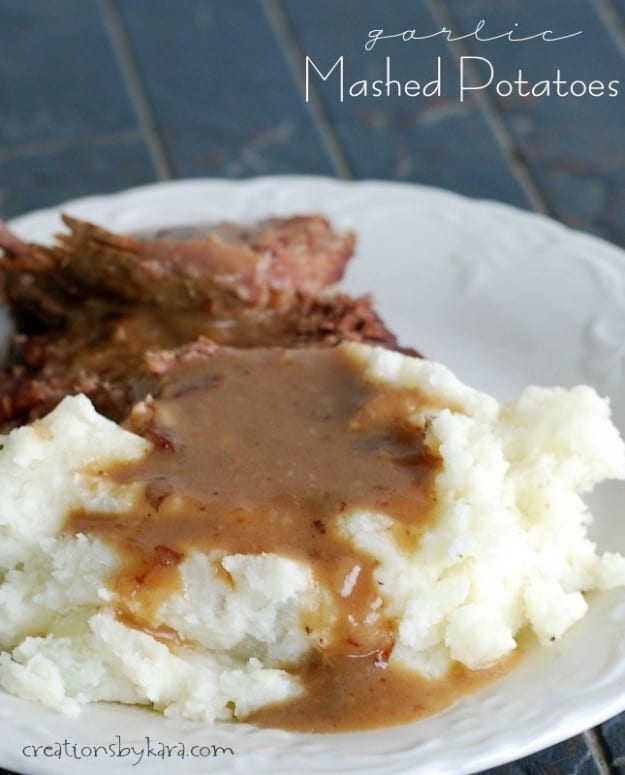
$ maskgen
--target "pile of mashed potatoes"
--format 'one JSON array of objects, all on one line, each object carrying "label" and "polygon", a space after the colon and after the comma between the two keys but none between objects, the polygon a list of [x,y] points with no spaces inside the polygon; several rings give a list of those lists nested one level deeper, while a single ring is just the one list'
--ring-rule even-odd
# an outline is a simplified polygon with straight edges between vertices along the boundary
[{"label": "pile of mashed potatoes", "polygon": [[[319,605],[325,594],[311,567],[299,560],[273,554],[224,556],[224,552],[192,553],[178,567],[184,584],[160,603],[151,625],[176,632],[173,645],[148,630],[130,627],[118,615],[112,580],[121,565],[113,547],[97,537],[62,532],[70,511],[121,512],[133,501],[133,485],[115,485],[99,472],[112,464],[142,457],[151,444],[98,415],[85,397],[67,397],[48,417],[3,437],[0,467],[0,683],[6,691],[74,715],[86,702],[111,701],[149,705],[168,714],[203,720],[242,718],[259,707],[300,694],[298,678],[279,666],[294,663],[322,641],[316,631],[314,642],[301,623],[303,613]],[[608,403],[589,388],[527,388],[517,400],[503,404],[460,383],[449,370],[438,364],[363,345],[343,345],[368,380],[414,388],[431,400],[410,420],[426,427],[426,446],[443,460],[435,481],[438,515],[414,549],[395,543],[389,515],[357,511],[338,516],[338,528],[359,550],[377,559],[378,613],[398,621],[397,640],[391,659],[430,677],[442,677],[454,661],[473,669],[489,667],[513,651],[520,631],[531,629],[543,645],[560,638],[587,610],[584,593],[625,584],[625,557],[610,552],[599,556],[585,532],[592,518],[580,496],[604,478],[625,478],[625,447],[610,419]],[[354,579],[347,574],[344,589],[347,596]]]}]

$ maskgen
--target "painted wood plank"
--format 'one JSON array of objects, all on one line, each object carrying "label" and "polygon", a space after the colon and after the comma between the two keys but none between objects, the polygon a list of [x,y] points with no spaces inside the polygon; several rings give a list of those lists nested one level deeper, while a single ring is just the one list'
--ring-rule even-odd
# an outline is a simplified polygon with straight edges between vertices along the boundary
[{"label": "painted wood plank", "polygon": [[154,180],[154,170],[140,135],[137,121],[103,24],[95,0],[19,0],[0,0],[0,214],[5,218],[79,196],[113,191]]},{"label": "painted wood plank", "polygon": [[625,775],[625,714],[621,714],[601,725],[601,734],[608,752],[610,765],[616,774]]},{"label": "painted wood plank", "polygon": [[481,775],[572,775],[600,775],[600,771],[595,763],[590,751],[581,737],[576,737],[530,756],[509,764],[487,770]]},{"label": "painted wood plank", "polygon": [[625,21],[625,0],[602,0],[603,2],[607,2],[608,6],[611,4],[619,15],[620,13],[621,21]]},{"label": "painted wood plank", "polygon": [[136,138],[109,144],[74,145],[64,150],[43,155],[21,156],[0,159],[0,217],[9,218],[37,208],[49,206],[77,197],[110,192],[154,181],[152,165],[143,143]]},{"label": "painted wood plank", "polygon": [[134,0],[118,4],[146,90],[172,165],[179,176],[217,175],[236,177],[289,172],[331,174],[332,168],[322,142],[311,123],[310,116],[259,3],[235,1],[226,3],[215,0],[187,0],[183,3],[174,3],[169,0]]},{"label": "painted wood plank", "polygon": [[449,73],[455,71],[455,65],[442,39],[422,40],[416,48],[397,42],[387,45],[377,44],[370,53],[364,49],[370,29],[389,28],[399,31],[414,27],[431,31],[436,24],[422,3],[407,3],[402,0],[388,0],[382,4],[374,0],[315,0],[284,0],[282,6],[303,51],[325,75],[340,56],[344,57],[344,81],[386,79],[386,57],[391,56],[391,77],[400,81],[411,79],[427,82],[436,78],[438,57],[442,60],[441,95],[430,97],[397,96],[392,86],[393,97],[346,97],[340,101],[336,72],[324,82],[309,68],[310,77],[336,130],[355,175],[360,178],[380,178],[413,181],[445,187],[473,196],[494,198],[522,206],[526,205],[526,200],[483,117],[472,103],[459,104],[448,82]]},{"label": "painted wood plank", "polygon": [[137,128],[137,122],[126,92],[100,17],[95,0],[0,0],[0,147],[7,148],[49,141],[69,142],[82,140],[94,134],[103,135]]},{"label": "painted wood plank", "polygon": [[[586,0],[529,0],[501,3],[494,0],[476,0],[470,4],[457,0],[448,0],[447,4],[458,23],[458,32],[469,33],[482,18],[493,35],[508,30],[517,22],[519,34],[531,34],[549,29],[560,35],[583,31],[580,36],[553,43],[536,40],[524,43],[510,43],[507,39],[482,44],[472,39],[464,41],[470,55],[488,58],[494,70],[494,83],[490,89],[521,152],[556,216],[569,225],[594,232],[621,244],[625,243],[625,221],[621,215],[625,206],[625,143],[623,137],[625,118],[625,80],[623,76],[623,60],[608,31],[596,13],[594,5]],[[561,78],[569,83],[560,90],[570,92],[571,82],[618,81],[619,96],[558,96],[552,92],[551,96],[519,97],[516,88],[510,96],[499,96],[493,91],[495,82],[517,78],[519,69],[529,84],[556,79],[559,69]],[[481,61],[482,84],[489,75],[489,66]]]}]

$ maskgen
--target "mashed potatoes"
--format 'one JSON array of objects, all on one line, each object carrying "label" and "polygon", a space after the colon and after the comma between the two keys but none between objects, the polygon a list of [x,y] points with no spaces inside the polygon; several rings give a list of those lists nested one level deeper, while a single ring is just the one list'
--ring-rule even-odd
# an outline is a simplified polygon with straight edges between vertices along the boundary
[{"label": "mashed potatoes", "polygon": [[[225,554],[219,550],[190,553],[178,566],[182,584],[161,601],[148,628],[131,627],[119,615],[113,579],[122,561],[112,546],[98,537],[62,532],[70,511],[123,512],[137,495],[135,485],[116,485],[99,473],[112,463],[141,458],[151,444],[98,415],[84,396],[66,398],[47,418],[5,436],[0,458],[0,685],[10,692],[75,715],[82,703],[105,700],[148,705],[169,714],[210,721],[244,716],[263,706],[304,692],[296,675],[284,669],[323,644],[323,621],[313,634],[302,623],[308,615],[327,605],[326,592],[310,566],[300,560],[274,554]],[[443,676],[455,660],[474,670],[490,666],[513,651],[520,631],[531,629],[543,645],[557,640],[588,608],[583,593],[625,584],[625,558],[613,553],[598,555],[585,533],[591,518],[580,496],[604,478],[625,478],[625,446],[610,421],[608,404],[586,386],[569,390],[528,387],[517,400],[504,405],[463,385],[444,366],[363,345],[342,345],[367,381],[413,388],[428,399],[408,420],[426,430],[426,447],[443,460],[435,481],[437,516],[414,547],[397,543],[391,515],[350,510],[336,517],[336,529],[360,551],[374,558],[380,594],[369,615],[397,620],[397,639],[390,659],[432,678]],[[352,568],[345,575],[342,592],[348,598],[359,570]]]}]

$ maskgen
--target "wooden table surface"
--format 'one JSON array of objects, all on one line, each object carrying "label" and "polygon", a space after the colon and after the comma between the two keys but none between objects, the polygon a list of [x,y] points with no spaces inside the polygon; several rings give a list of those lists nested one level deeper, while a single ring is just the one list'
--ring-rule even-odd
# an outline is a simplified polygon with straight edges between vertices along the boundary
[{"label": "wooden table surface", "polygon": [[[618,244],[625,244],[625,0],[197,0],[0,0],[0,214],[5,218],[79,196],[113,191],[158,180],[195,176],[246,177],[276,173],[320,174],[352,179],[373,178],[419,182],[546,213],[575,228],[592,232]],[[522,773],[625,773],[625,718],[624,714],[541,753],[491,771],[503,775]],[[493,88],[468,90],[459,100],[460,64],[462,56],[488,59],[498,79],[513,81],[520,67],[529,83],[560,76],[568,81],[620,80],[621,96],[499,96]],[[336,77],[310,77],[309,101],[305,100],[305,55],[324,73],[343,55],[345,82],[384,77],[385,58],[391,55],[394,78],[432,81],[439,56],[443,75],[440,95],[432,97],[347,97],[340,102]],[[438,35],[425,40],[379,39],[372,51],[364,50],[370,30],[434,32],[445,26],[457,35],[471,33],[482,18],[487,22],[482,37],[513,30],[529,34],[550,30],[562,36],[582,30],[583,34],[559,41],[478,41],[474,35],[453,43]],[[465,58],[465,84],[485,83],[487,62]]]}]

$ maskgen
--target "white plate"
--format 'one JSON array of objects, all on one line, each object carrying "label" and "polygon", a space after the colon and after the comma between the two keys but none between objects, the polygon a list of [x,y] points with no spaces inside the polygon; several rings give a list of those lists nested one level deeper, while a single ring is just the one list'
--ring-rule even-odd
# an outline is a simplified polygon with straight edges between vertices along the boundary
[{"label": "white plate", "polygon": [[[316,211],[327,213],[340,227],[353,227],[359,235],[358,254],[349,269],[345,287],[355,293],[373,291],[381,315],[404,342],[451,366],[464,381],[507,398],[529,382],[570,385],[585,381],[611,397],[617,426],[625,428],[625,253],[597,239],[571,231],[547,219],[490,202],[471,201],[447,192],[411,185],[378,182],[344,183],[317,178],[275,177],[243,182],[196,180],[154,185],[112,196],[86,199],[63,205],[63,211],[124,231],[229,219],[244,222],[268,215]],[[554,647],[532,653],[517,670],[497,684],[463,700],[444,713],[415,724],[367,733],[314,736],[236,726],[209,726],[169,720],[144,710],[102,705],[88,708],[75,720],[3,693],[0,705],[0,765],[27,773],[128,773],[139,754],[113,758],[103,752],[80,759],[50,757],[26,747],[68,741],[67,749],[120,743],[146,749],[146,734],[151,746],[138,767],[143,774],[216,772],[265,774],[359,773],[363,775],[460,775],[512,760],[567,738],[625,709],[625,592],[596,596],[585,619]],[[594,531],[601,547],[625,551],[625,531],[621,527],[624,486],[604,486],[592,502],[598,518]],[[59,226],[57,209],[27,215],[12,222],[20,236],[45,241]],[[156,758],[162,743],[173,747],[169,759]],[[192,756],[191,745],[206,747],[209,758]],[[234,753],[215,751],[210,746],[228,746]]]}]

